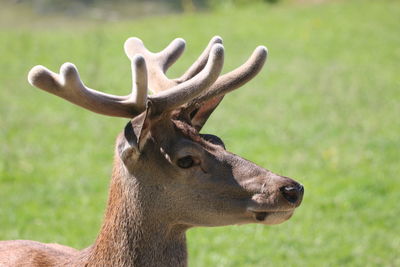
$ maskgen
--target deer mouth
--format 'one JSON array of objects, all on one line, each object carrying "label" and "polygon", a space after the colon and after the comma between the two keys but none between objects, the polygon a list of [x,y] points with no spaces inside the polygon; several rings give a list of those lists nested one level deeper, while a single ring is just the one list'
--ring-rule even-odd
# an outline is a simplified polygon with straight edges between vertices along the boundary
[{"label": "deer mouth", "polygon": [[274,224],[278,224],[283,222],[287,220],[293,215],[294,211],[299,204],[300,203],[291,203],[288,201],[283,202],[277,201],[274,197],[270,196],[269,197],[263,194],[257,194],[252,197],[251,201],[247,204],[247,210],[252,218],[256,223],[267,224],[269,225]]},{"label": "deer mouth", "polygon": [[268,213],[266,212],[254,212],[254,216],[257,221],[261,222],[265,220],[268,215]]},{"label": "deer mouth", "polygon": [[293,215],[294,211],[294,209],[290,210],[280,211],[251,211],[253,219],[258,223],[263,224],[271,225],[274,224],[278,224],[283,222],[287,220]]}]

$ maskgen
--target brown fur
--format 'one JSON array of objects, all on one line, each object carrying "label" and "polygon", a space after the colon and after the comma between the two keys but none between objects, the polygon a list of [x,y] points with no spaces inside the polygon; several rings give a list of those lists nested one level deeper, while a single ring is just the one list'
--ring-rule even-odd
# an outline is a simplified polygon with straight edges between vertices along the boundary
[{"label": "brown fur", "polygon": [[[226,93],[239,87],[254,77],[261,69],[266,59],[267,51],[265,47],[258,47],[246,63],[240,67],[218,78],[223,62],[222,38],[214,37],[204,52],[181,78],[172,80],[165,77],[165,72],[183,51],[184,41],[178,38],[160,53],[150,53],[139,39],[130,37],[125,44],[125,51],[132,62],[135,93],[125,97],[107,95],[85,87],[82,82],[74,65],[67,63],[62,66],[59,74],[53,73],[42,66],[36,66],[29,72],[29,80],[31,84],[92,111],[107,115],[133,118],[118,137],[116,143],[114,164],[105,216],[99,233],[93,245],[80,251],[57,244],[43,244],[38,242],[18,240],[0,242],[0,266],[176,266],[187,266],[186,230],[192,227],[205,226],[219,226],[250,223],[277,224],[289,219],[302,200],[303,187],[293,180],[273,173],[227,151],[216,138],[204,139],[199,133],[207,119]],[[155,94],[147,96],[148,87],[155,90]]]},{"label": "brown fur", "polygon": [[[148,137],[144,149],[145,153],[141,153],[136,160],[134,166],[126,166],[117,149],[114,164],[107,207],[103,224],[95,243],[90,247],[81,251],[55,244],[44,244],[32,241],[10,241],[0,242],[0,266],[187,266],[187,256],[185,232],[188,228],[196,226],[226,225],[236,223],[246,223],[257,222],[245,208],[253,195],[261,191],[265,184],[270,184],[270,191],[264,191],[266,204],[272,197],[268,209],[293,210],[300,202],[293,205],[285,201],[277,190],[282,185],[295,182],[287,178],[278,176],[236,156],[227,152],[222,148],[203,140],[192,126],[182,121],[164,119],[151,126],[152,135]],[[178,172],[174,164],[175,156],[181,149],[187,149],[186,145],[181,145],[181,141],[188,142],[190,146],[205,154],[201,160],[205,166],[194,171],[203,177],[193,180],[194,173]],[[283,213],[283,218],[270,222],[275,223],[288,219],[293,212]],[[117,148],[127,141],[121,134],[117,140]],[[165,152],[161,153],[163,147]]]}]

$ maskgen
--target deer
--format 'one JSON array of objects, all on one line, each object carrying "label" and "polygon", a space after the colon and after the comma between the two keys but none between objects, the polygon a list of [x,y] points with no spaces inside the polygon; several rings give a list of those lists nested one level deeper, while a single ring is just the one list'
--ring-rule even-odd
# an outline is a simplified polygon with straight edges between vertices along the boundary
[{"label": "deer", "polygon": [[188,260],[185,231],[194,227],[205,227],[235,225],[256,223],[266,225],[279,224],[289,219],[303,200],[304,187],[293,179],[276,174],[226,150],[223,140],[215,135],[199,133],[204,125],[226,94],[244,85],[259,73],[267,59],[267,48],[259,45],[244,64],[226,74],[220,75],[224,60],[224,49],[220,36],[214,36],[199,57],[179,78],[172,79],[167,77],[166,72],[182,53],[186,42],[180,38],[174,39],[163,51],[155,53],[148,50],[140,39],[132,37],[125,42],[124,50],[131,62],[132,76],[132,92],[126,96],[111,95],[87,87],[81,79],[77,69],[72,63],[64,63],[57,74],[40,65],[33,67],[27,76],[30,84],[90,111],[104,115],[125,118],[129,120],[116,139],[115,153],[108,199],[102,224],[97,237],[91,246],[80,250],[57,244],[23,240],[0,241],[0,266],[187,266]]}]

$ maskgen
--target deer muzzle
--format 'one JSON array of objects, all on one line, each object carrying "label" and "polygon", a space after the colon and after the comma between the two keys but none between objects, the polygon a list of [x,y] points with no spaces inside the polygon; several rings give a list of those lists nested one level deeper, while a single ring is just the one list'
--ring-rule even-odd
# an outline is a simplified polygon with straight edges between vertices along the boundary
[{"label": "deer muzzle", "polygon": [[[285,221],[291,217],[295,209],[301,205],[304,193],[304,186],[291,179],[286,177],[277,176],[267,182],[269,183],[264,183],[259,193],[254,194],[248,205],[247,210],[256,222],[264,224],[276,224]],[[263,190],[264,186],[268,188],[267,190]]]}]

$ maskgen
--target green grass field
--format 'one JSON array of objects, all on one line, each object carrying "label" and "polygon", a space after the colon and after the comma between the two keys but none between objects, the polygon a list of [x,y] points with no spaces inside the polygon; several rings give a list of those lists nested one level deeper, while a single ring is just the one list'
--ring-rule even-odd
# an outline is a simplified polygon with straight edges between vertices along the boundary
[{"label": "green grass field", "polygon": [[78,108],[61,99],[28,86],[26,74],[33,65],[41,64],[58,71],[61,64],[67,61],[75,63],[88,87],[115,94],[127,94],[131,87],[130,64],[123,52],[122,44],[129,36],[139,36],[153,50],[159,50],[176,37],[187,39],[187,51],[170,72],[171,76],[180,74],[193,62],[213,35],[220,35],[224,38],[226,53],[224,73],[242,63],[257,45],[266,45],[270,53],[266,67],[254,81],[226,97],[203,131],[220,135],[229,150],[273,171],[296,179],[305,185],[304,202],[290,221],[271,227],[255,225],[192,229],[188,233],[190,266],[400,266],[400,75],[400,2],[392,0],[372,1],[333,1],[315,5],[283,3],[216,12],[156,17],[130,21],[108,22],[50,18],[40,19],[25,14],[2,16],[0,27],[0,239],[26,239],[60,243],[83,249],[94,241],[103,216],[113,155],[114,138],[125,125],[125,120],[100,116]]}]

